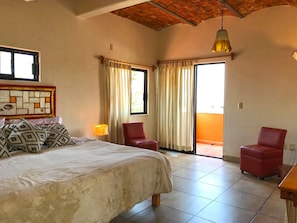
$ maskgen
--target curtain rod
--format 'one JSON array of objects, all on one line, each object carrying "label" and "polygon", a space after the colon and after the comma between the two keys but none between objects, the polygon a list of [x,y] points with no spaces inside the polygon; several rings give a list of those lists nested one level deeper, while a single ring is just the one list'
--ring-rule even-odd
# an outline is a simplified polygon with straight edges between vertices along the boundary
[{"label": "curtain rod", "polygon": [[173,62],[186,61],[193,61],[193,62],[205,59],[210,59],[217,58],[226,57],[230,57],[232,61],[234,58],[234,53],[230,53],[230,54],[215,56],[208,57],[194,58],[183,59],[169,60],[162,60],[164,61],[160,60],[162,61],[158,60],[157,63],[157,65],[167,63]]},{"label": "curtain rod", "polygon": [[125,62],[125,61],[116,60],[105,57],[101,55],[100,56],[96,56],[96,58],[100,60],[101,63],[103,63],[105,59],[108,60],[113,60],[113,61],[129,65],[134,66],[132,65],[137,66],[139,66],[149,68],[151,68],[153,72],[156,68],[156,66],[154,65],[151,66],[147,65],[138,64]]}]

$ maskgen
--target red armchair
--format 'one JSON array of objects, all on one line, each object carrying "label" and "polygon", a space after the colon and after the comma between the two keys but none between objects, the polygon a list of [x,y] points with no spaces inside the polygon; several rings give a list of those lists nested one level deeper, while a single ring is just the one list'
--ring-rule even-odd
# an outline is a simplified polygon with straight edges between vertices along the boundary
[{"label": "red armchair", "polygon": [[265,176],[266,177],[275,175],[279,175],[279,166],[281,166],[283,161],[283,151],[284,143],[287,131],[288,130],[282,129],[270,128],[266,127],[262,127],[259,134],[257,144],[253,145],[246,145],[240,147],[240,167],[242,174],[245,171],[255,175],[259,177],[263,180]]},{"label": "red armchair", "polygon": [[151,139],[147,139],[145,135],[143,124],[143,122],[135,122],[133,123],[123,123],[124,136],[125,140],[125,145],[133,146],[136,147],[158,151],[158,142],[155,140]]}]

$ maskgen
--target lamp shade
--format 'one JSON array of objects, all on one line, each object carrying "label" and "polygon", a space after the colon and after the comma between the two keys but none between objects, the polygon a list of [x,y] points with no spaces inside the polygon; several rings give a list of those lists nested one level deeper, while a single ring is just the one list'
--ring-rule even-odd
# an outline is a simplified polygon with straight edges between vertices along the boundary
[{"label": "lamp shade", "polygon": [[93,128],[93,133],[95,136],[99,136],[108,135],[108,125],[104,124],[97,124],[99,125],[95,125]]},{"label": "lamp shade", "polygon": [[212,49],[212,52],[231,52],[232,48],[231,49],[231,45],[229,41],[228,34],[227,30],[223,29],[219,29],[216,34],[216,38]]}]

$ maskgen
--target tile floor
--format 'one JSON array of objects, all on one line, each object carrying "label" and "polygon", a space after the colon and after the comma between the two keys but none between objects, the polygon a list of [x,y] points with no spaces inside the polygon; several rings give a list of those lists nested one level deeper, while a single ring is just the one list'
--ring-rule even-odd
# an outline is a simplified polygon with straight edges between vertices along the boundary
[{"label": "tile floor", "polygon": [[276,177],[267,178],[263,181],[255,177],[248,174],[241,174],[238,163],[225,162],[221,159],[164,151],[163,152],[169,159],[171,163],[172,169],[174,188],[171,193],[161,195],[161,205],[156,208],[151,207],[151,199],[146,200],[138,204],[131,209],[112,220],[111,223],[208,223],[212,222],[219,223],[285,223],[285,201],[279,198],[281,193],[277,187],[280,179]]},{"label": "tile floor", "polygon": [[223,156],[223,146],[215,145],[210,144],[196,143],[196,154],[199,155],[207,156],[211,157],[222,158]]}]

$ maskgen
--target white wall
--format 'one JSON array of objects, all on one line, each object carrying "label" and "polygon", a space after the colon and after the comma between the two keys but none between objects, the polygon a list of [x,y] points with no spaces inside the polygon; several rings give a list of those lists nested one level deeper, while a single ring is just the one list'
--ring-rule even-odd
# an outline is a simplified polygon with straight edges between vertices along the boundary
[{"label": "white wall", "polygon": [[[99,55],[138,64],[151,65],[155,62],[157,41],[156,32],[140,25],[111,14],[102,15],[96,18],[85,20],[78,19],[71,10],[71,1],[41,0],[34,3],[26,3],[20,0],[0,0],[0,45],[29,49],[40,51],[41,57],[41,83],[35,83],[8,81],[0,80],[0,84],[4,83],[13,84],[22,84],[53,85],[57,87],[57,115],[62,116],[64,123],[73,136],[92,136],[92,126],[103,121],[99,117],[104,109],[100,103],[99,99],[100,77],[98,59],[94,57]],[[153,99],[150,103],[150,116],[144,116],[145,125],[149,136],[155,136],[154,118],[155,114]],[[154,99],[155,95],[153,74],[150,74],[150,98]],[[110,50],[110,44],[113,44],[113,51]]]},{"label": "white wall", "polygon": [[[286,144],[297,144],[297,85],[297,62],[291,58],[291,52],[297,48],[297,25],[293,21],[297,20],[297,7],[282,6],[269,8],[253,13],[242,19],[231,17],[225,17],[224,27],[228,30],[231,43],[235,56],[234,60],[226,59],[225,103],[224,134],[224,156],[230,158],[239,157],[239,147],[244,144],[255,143],[261,126],[268,126],[288,129]],[[161,39],[158,59],[198,58],[217,55],[210,52],[216,33],[220,26],[220,17],[202,23],[195,27],[180,25],[163,30],[159,35]],[[286,149],[284,163],[290,163],[293,152]],[[243,102],[243,109],[239,110],[237,106],[237,102]],[[222,59],[200,60],[211,62]]]}]

